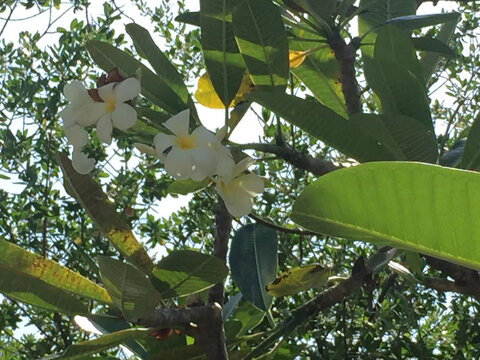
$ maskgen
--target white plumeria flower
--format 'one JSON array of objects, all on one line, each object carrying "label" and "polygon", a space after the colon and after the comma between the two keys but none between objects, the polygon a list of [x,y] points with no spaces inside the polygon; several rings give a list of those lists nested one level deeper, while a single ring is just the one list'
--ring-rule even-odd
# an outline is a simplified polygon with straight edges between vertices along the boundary
[{"label": "white plumeria flower", "polygon": [[81,174],[86,174],[90,173],[93,169],[95,165],[95,160],[92,158],[87,158],[89,157],[82,152],[81,153],[81,149],[77,148],[74,147],[74,150],[72,154],[72,165],[75,170],[76,171]]},{"label": "white plumeria flower", "polygon": [[87,89],[83,85],[81,81],[75,80],[65,86],[63,90],[65,96],[70,102],[64,110],[60,112],[60,115],[63,119],[65,128],[68,128],[80,123],[80,118],[81,120],[83,115],[81,110],[83,106],[90,104],[94,104],[95,102],[89,95]]},{"label": "white plumeria flower", "polygon": [[64,127],[64,132],[70,144],[74,146],[74,148],[82,148],[88,143],[89,139],[88,133],[84,128],[77,124],[73,124],[75,125],[68,127]]},{"label": "white plumeria flower", "polygon": [[[189,117],[190,111],[187,109],[175,115],[164,123],[165,127],[171,131],[173,135],[160,133],[155,136],[154,141],[154,146],[160,161],[164,162],[166,172],[178,180],[191,178],[195,181],[202,181],[207,177],[215,174],[217,167],[217,156],[212,147],[212,144],[217,141],[216,137],[203,126],[198,127],[189,135]],[[169,152],[165,156],[164,152],[171,147]]]},{"label": "white plumeria flower", "polygon": [[220,172],[214,181],[216,184],[216,189],[217,191],[224,201],[227,209],[232,216],[239,217],[249,214],[252,209],[252,204],[253,198],[264,191],[264,182],[261,177],[253,173],[244,173],[253,162],[253,159],[249,158],[245,158],[236,164],[233,168],[233,172],[228,173],[228,167],[224,167],[225,173]]}]

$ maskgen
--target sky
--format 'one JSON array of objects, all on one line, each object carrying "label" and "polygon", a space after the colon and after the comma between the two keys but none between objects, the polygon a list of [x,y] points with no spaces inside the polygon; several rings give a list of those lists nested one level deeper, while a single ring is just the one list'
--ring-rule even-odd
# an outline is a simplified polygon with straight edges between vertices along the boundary
[{"label": "sky", "polygon": [[[28,11],[22,10],[21,6],[13,15],[10,21],[6,26],[2,36],[6,41],[18,42],[19,30],[28,28],[31,33],[37,30],[41,33],[45,31],[51,14],[47,11],[35,17],[33,22],[31,18],[20,22],[16,19],[27,18],[39,12],[34,8]],[[258,142],[264,129],[253,112],[250,110],[230,138],[234,142],[241,143]],[[172,213],[187,205],[191,197],[187,195],[176,198],[169,196],[159,202],[154,208],[152,213],[156,218],[167,217]],[[224,110],[212,110],[198,104],[197,108],[203,124],[212,131],[223,125]],[[116,0],[117,6],[137,23],[153,33],[153,26],[147,18],[142,16],[137,8],[127,0]],[[40,46],[54,42],[60,35],[53,31],[58,27],[68,28],[70,23],[75,17],[84,18],[84,12],[75,14],[70,10],[67,14],[53,24],[52,31],[41,39]],[[456,4],[452,2],[440,1],[436,7],[430,2],[422,4],[419,10],[419,14],[439,13],[443,10],[450,11],[456,9]],[[21,184],[14,184],[14,180],[0,180],[0,188],[12,194],[21,192],[25,186]],[[103,13],[103,1],[96,0],[91,2],[92,4],[89,9],[90,16]],[[197,0],[187,0],[187,8],[192,11],[199,10],[199,4]],[[131,21],[126,19],[122,22],[116,22],[114,27],[117,33],[124,32],[123,26]],[[61,8],[52,12],[52,19],[56,18],[68,8],[66,4],[62,4]],[[15,333],[16,338],[27,332],[35,332],[35,328],[31,326]],[[149,253],[159,259],[164,253],[161,248],[157,248]],[[4,26],[6,13],[0,13],[0,29]],[[162,40],[154,35],[154,39],[161,48],[165,47]],[[115,173],[115,160],[112,160],[111,172]],[[352,30],[357,28],[355,20],[352,25]],[[157,2],[147,0],[146,4],[153,4]],[[114,153],[114,147],[112,147],[110,153]],[[57,184],[61,189],[61,182]],[[257,112],[261,110],[257,107]],[[129,163],[130,167],[134,165]]]}]

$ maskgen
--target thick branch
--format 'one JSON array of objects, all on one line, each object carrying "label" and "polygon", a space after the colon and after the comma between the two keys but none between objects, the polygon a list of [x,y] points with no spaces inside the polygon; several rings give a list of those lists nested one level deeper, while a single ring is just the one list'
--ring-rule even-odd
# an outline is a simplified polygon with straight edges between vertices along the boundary
[{"label": "thick branch", "polygon": [[474,297],[478,301],[480,301],[480,288],[463,285],[460,285],[455,282],[446,279],[438,278],[426,278],[423,282],[424,285],[440,292],[455,292]]},{"label": "thick branch", "polygon": [[296,167],[312,173],[317,176],[321,176],[327,173],[338,169],[339,167],[335,165],[331,162],[322,158],[315,158],[307,154],[298,152],[288,147],[270,144],[247,144],[243,145],[238,145],[238,148],[255,150],[276,155]]},{"label": "thick branch", "polygon": [[222,318],[221,309],[217,304],[212,305],[201,306],[181,308],[166,308],[158,309],[151,317],[137,320],[137,323],[146,327],[165,328],[187,328],[192,324],[199,325],[208,324],[214,321],[218,321]]}]

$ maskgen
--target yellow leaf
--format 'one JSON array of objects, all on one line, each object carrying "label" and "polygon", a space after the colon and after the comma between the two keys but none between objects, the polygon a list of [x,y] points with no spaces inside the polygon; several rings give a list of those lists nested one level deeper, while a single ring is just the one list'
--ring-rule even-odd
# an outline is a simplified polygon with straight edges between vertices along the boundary
[{"label": "yellow leaf", "polygon": [[326,283],[330,274],[330,269],[324,268],[318,264],[311,264],[301,267],[295,267],[288,270],[279,275],[272,283],[266,285],[266,291],[271,295],[277,297],[294,294],[310,288],[320,288]]},{"label": "yellow leaf", "polygon": [[[225,109],[224,105],[218,96],[209,77],[208,73],[204,73],[199,79],[197,85],[197,89],[194,95],[196,100],[202,105],[210,108],[219,109]],[[253,84],[248,74],[249,73],[245,73],[241,83],[238,91],[234,98],[229,105],[229,107],[232,107],[244,100],[244,95],[252,91],[253,89]]]},{"label": "yellow leaf", "polygon": [[302,64],[305,59],[307,55],[307,52],[305,51],[297,51],[289,50],[289,67],[292,68],[290,69],[295,68]]}]

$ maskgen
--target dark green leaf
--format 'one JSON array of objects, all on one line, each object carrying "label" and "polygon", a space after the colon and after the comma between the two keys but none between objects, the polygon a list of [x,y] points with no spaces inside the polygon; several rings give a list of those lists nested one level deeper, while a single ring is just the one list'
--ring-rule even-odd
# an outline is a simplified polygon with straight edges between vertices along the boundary
[{"label": "dark green leaf", "polygon": [[186,12],[184,13],[179,15],[175,17],[175,21],[176,21],[188,24],[195,26],[200,26],[200,12]]},{"label": "dark green leaf", "polygon": [[153,276],[152,281],[163,298],[183,296],[199,292],[210,287],[223,280],[228,273],[228,269],[224,263],[216,257],[189,250],[180,250],[171,253],[157,264],[153,270],[152,274]]},{"label": "dark green leaf", "polygon": [[211,181],[208,179],[203,180],[205,181],[200,182],[189,179],[184,180],[177,180],[170,184],[167,189],[168,193],[175,194],[187,195],[187,194],[196,192],[203,189],[209,185]]},{"label": "dark green leaf", "polygon": [[450,167],[457,167],[461,163],[465,146],[466,139],[458,139],[454,144],[450,150],[442,155],[439,160],[439,164],[443,166]]},{"label": "dark green leaf", "polygon": [[465,145],[461,162],[460,167],[464,169],[475,170],[480,170],[480,113],[474,120],[469,132]]},{"label": "dark green leaf", "polygon": [[441,41],[435,38],[429,38],[422,37],[418,38],[412,38],[411,40],[417,51],[424,51],[436,53],[445,57],[452,57],[456,56],[456,52],[451,48]]},{"label": "dark green leaf", "polygon": [[446,23],[452,21],[458,21],[460,14],[455,12],[450,13],[431,14],[423,15],[413,15],[397,17],[386,21],[386,24],[393,24],[398,27],[408,30],[418,29],[423,27]]},{"label": "dark green leaf", "polygon": [[266,311],[271,306],[272,298],[265,290],[265,286],[275,278],[277,269],[277,237],[275,231],[260,224],[248,224],[238,230],[233,238],[230,255],[230,264],[232,277],[242,293],[244,298],[260,309]]},{"label": "dark green leaf", "polygon": [[233,28],[235,36],[239,49],[242,54],[253,83],[258,88],[268,90],[278,89],[283,91],[286,86],[289,74],[288,49],[288,43],[282,19],[278,8],[269,0],[244,0],[236,4],[233,11]]},{"label": "dark green leaf", "polygon": [[135,321],[139,319],[152,315],[161,298],[159,293],[155,289],[143,272],[131,265],[109,257],[99,256],[99,266],[103,284],[109,293],[114,303],[122,312],[126,319]]}]

